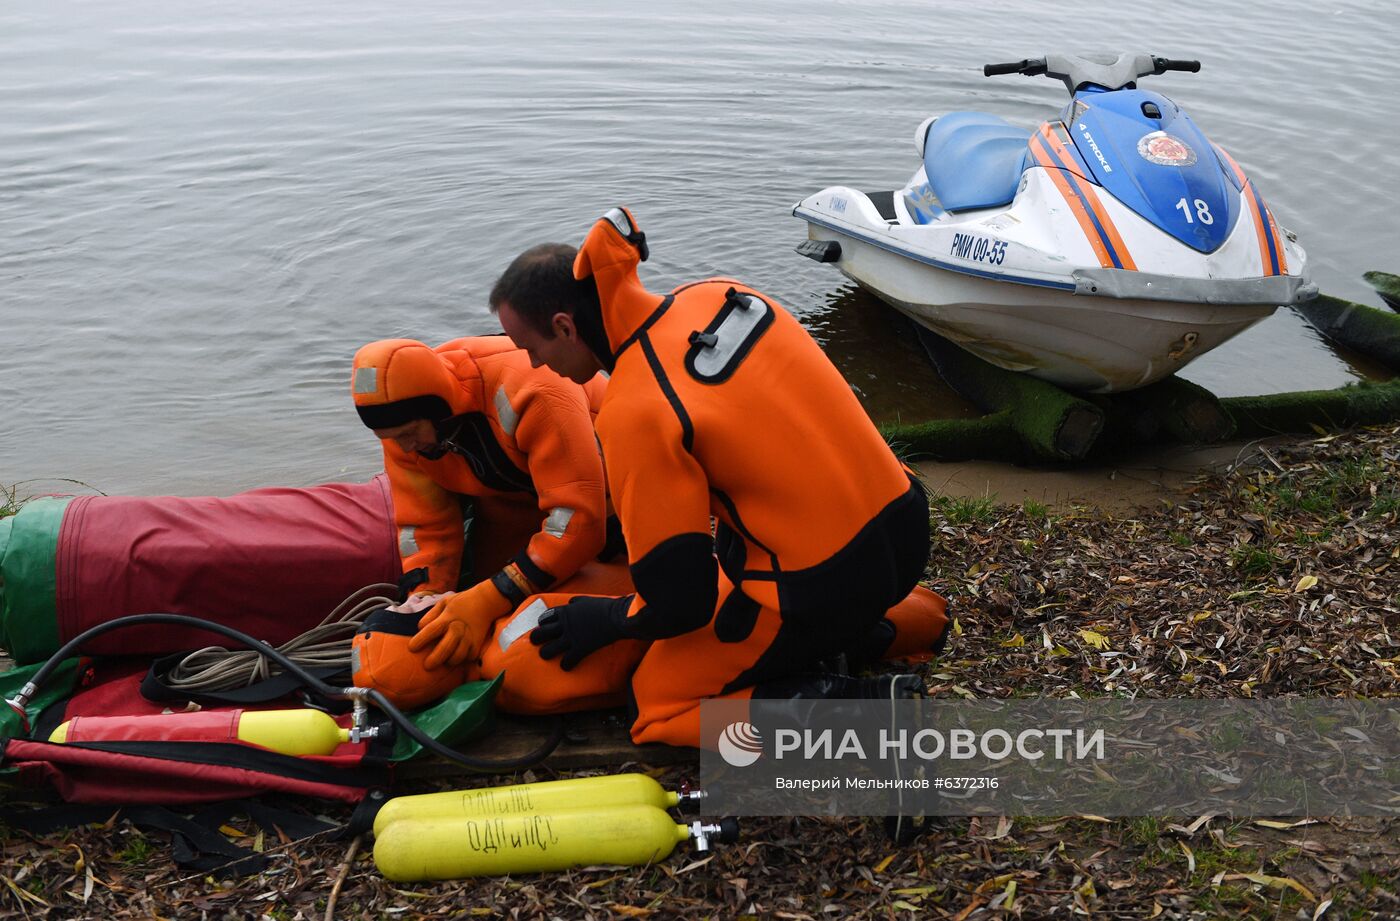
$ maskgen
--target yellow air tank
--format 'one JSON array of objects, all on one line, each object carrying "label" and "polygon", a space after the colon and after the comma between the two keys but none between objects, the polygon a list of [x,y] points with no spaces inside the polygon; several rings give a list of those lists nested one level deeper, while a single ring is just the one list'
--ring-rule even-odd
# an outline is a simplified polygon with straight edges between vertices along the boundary
[{"label": "yellow air tank", "polygon": [[581,809],[507,815],[404,819],[388,825],[376,840],[373,857],[381,873],[392,882],[409,882],[545,872],[598,864],[638,866],[666,859],[678,842],[694,837],[698,850],[708,850],[710,839],[732,841],[737,837],[737,824],[731,818],[718,825],[679,824],[657,806],[632,804],[605,810]]},{"label": "yellow air tank", "polygon": [[478,815],[507,815],[536,812],[546,813],[567,809],[599,809],[628,804],[648,805],[663,809],[672,807],[683,801],[697,801],[703,797],[699,791],[675,792],[667,791],[652,778],[642,774],[623,774],[464,790],[400,797],[389,800],[376,815],[373,830],[376,837],[393,822],[407,819],[450,818]]},{"label": "yellow air tank", "polygon": [[243,742],[293,756],[330,754],[343,742],[348,741],[349,731],[340,727],[330,715],[315,709],[258,711],[233,710],[106,717],[76,717],[59,725],[48,738],[51,743],[125,741]]}]

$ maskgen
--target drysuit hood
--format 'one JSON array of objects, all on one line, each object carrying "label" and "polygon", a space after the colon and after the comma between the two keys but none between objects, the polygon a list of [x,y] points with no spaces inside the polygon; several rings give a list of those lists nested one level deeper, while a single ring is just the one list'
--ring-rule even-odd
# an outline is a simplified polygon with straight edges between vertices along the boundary
[{"label": "drysuit hood", "polygon": [[[574,277],[579,280],[592,278],[597,288],[601,309],[601,324],[609,354],[598,356],[610,371],[614,356],[619,348],[657,308],[664,298],[645,289],[637,276],[637,265],[648,258],[649,251],[645,238],[627,209],[620,207],[612,209],[596,222],[580,247],[573,266]],[[594,345],[589,336],[591,317],[579,317],[581,333],[596,353],[601,343]]]},{"label": "drysuit hood", "polygon": [[426,419],[438,423],[470,409],[470,401],[462,382],[442,355],[422,342],[406,339],[391,339],[369,343],[355,354],[352,376],[352,392],[356,408],[364,424],[372,429],[392,428],[419,419]]}]

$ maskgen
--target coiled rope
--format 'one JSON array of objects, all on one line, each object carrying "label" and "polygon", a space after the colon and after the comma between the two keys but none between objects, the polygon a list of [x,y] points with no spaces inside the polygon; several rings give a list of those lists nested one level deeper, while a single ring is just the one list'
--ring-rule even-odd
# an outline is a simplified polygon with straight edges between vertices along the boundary
[{"label": "coiled rope", "polygon": [[[321,623],[277,648],[287,658],[306,669],[349,668],[353,637],[368,614],[379,608],[396,603],[397,586],[390,583],[378,583],[362,587],[344,600]],[[231,650],[222,646],[208,646],[189,653],[170,669],[164,681],[170,688],[192,692],[224,691],[249,686],[284,672],[281,667],[260,651],[249,649]]]}]

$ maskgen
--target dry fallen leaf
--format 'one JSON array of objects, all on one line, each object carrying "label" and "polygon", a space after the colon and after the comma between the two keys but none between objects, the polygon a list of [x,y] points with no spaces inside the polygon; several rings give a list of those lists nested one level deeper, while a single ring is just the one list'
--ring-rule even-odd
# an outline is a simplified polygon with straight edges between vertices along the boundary
[{"label": "dry fallen leaf", "polygon": [[1110,642],[1108,637],[1093,630],[1082,629],[1078,631],[1080,637],[1089,645],[1102,650],[1110,648]]},{"label": "dry fallen leaf", "polygon": [[1191,849],[1184,841],[1178,840],[1178,846],[1187,858],[1187,871],[1188,875],[1194,873],[1196,866],[1196,861],[1194,853]]},{"label": "dry fallen leaf", "polygon": [[1301,883],[1289,877],[1282,877],[1272,876],[1261,873],[1226,874],[1223,879],[1227,881],[1247,880],[1254,883],[1276,889],[1285,888],[1293,889],[1309,901],[1316,902],[1317,898],[1310,890]]}]

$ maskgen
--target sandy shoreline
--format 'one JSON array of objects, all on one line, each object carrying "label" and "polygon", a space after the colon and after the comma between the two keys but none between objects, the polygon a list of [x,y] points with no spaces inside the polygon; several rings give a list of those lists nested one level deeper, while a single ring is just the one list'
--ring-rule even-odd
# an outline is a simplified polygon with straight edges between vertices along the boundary
[{"label": "sandy shoreline", "polygon": [[1112,514],[1129,512],[1168,501],[1186,484],[1201,475],[1224,472],[1233,466],[1245,463],[1273,445],[1297,442],[1296,438],[1282,437],[1265,441],[1235,441],[1206,446],[1174,446],[1155,449],[1119,459],[1116,463],[1068,466],[1060,468],[1031,468],[995,461],[940,462],[919,460],[912,464],[934,494],[971,499],[989,498],[999,504],[1018,505],[1029,499],[1057,511],[1080,507]]}]

